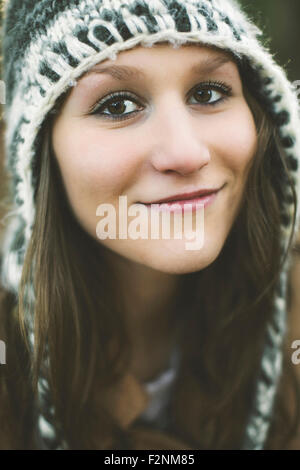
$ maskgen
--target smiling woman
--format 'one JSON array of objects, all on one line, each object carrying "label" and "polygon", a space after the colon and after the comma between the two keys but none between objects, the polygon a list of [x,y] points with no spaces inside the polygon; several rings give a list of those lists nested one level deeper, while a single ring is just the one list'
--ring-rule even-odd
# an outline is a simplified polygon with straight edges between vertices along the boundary
[{"label": "smiling woman", "polygon": [[[287,354],[287,277],[296,222],[298,227],[297,198],[300,130],[296,96],[286,76],[257,38],[260,33],[232,0],[167,1],[159,0],[148,5],[139,1],[74,0],[70,2],[24,2],[23,7],[11,0],[6,9],[3,47],[5,80],[8,85],[6,112],[6,148],[7,170],[11,171],[13,204],[3,246],[1,270],[2,285],[1,310],[6,331],[0,336],[19,345],[15,351],[8,347],[7,365],[20,371],[20,400],[9,368],[5,374],[2,394],[19,423],[12,424],[8,447],[55,449],[254,449],[285,447],[294,438],[297,415],[292,416],[286,402],[286,390],[297,397],[293,366]],[[126,230],[138,207],[140,225],[157,227],[162,216],[176,233],[179,216],[194,223],[201,210],[205,237],[199,250],[185,249],[190,233],[184,229],[183,237],[132,237]],[[117,237],[106,237],[98,218],[111,208],[115,217]],[[122,211],[124,198],[129,210]],[[24,44],[22,55],[16,44]],[[282,435],[282,419],[287,433]]]}]

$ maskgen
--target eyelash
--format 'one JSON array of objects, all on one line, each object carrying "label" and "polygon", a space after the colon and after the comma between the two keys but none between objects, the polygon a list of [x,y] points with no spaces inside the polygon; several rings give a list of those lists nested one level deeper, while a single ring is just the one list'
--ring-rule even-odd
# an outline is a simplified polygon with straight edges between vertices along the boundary
[{"label": "eyelash", "polygon": [[[116,102],[120,102],[128,98],[136,104],[139,105],[139,104],[135,96],[131,92],[123,91],[112,93],[98,102],[94,107],[88,114],[91,115],[95,115],[102,118],[114,121],[120,121],[128,119],[140,111],[134,111],[118,116],[98,112],[102,109],[106,109],[111,103]],[[221,81],[208,81],[197,85],[192,89],[191,94],[195,93],[197,89],[207,90],[211,90],[218,91],[223,93],[223,97],[211,103],[197,103],[201,106],[216,106],[221,103],[228,99],[232,94],[232,87],[228,85]]]}]

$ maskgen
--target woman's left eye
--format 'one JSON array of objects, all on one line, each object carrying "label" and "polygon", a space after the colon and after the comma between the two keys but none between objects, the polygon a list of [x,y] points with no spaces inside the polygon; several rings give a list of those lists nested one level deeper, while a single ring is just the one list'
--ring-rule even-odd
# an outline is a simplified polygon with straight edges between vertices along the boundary
[{"label": "woman's left eye", "polygon": [[[121,92],[112,93],[112,94],[98,102],[95,108],[89,114],[112,120],[119,120],[128,119],[140,111],[134,109],[135,106],[143,109],[144,105],[139,105],[138,101],[135,96],[128,92]],[[196,97],[196,103],[192,104],[199,104],[203,106],[214,106],[226,100],[232,93],[232,88],[222,82],[207,82],[197,86],[197,87],[193,89],[191,95]],[[128,111],[124,114],[123,114],[126,110]]]},{"label": "woman's left eye", "polygon": [[198,86],[192,94],[196,97],[197,104],[208,105],[215,105],[225,100],[229,96],[231,95],[231,89],[223,84],[219,84],[217,85],[212,85]]}]

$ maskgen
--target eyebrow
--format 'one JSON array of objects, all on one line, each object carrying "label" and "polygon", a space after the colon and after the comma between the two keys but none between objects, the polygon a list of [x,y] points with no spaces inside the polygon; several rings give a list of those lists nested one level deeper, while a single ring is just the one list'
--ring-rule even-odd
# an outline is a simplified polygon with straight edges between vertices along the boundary
[{"label": "eyebrow", "polygon": [[[96,65],[85,73],[82,77],[83,78],[92,74],[106,74],[110,75],[115,79],[119,81],[124,81],[132,79],[146,79],[146,74],[142,70],[136,67],[116,65],[102,66]],[[191,68],[191,72],[199,74],[204,73],[210,73],[216,70],[225,64],[229,62],[234,63],[234,59],[229,56],[219,56],[211,58],[210,57],[201,61],[200,63],[196,64]]]}]

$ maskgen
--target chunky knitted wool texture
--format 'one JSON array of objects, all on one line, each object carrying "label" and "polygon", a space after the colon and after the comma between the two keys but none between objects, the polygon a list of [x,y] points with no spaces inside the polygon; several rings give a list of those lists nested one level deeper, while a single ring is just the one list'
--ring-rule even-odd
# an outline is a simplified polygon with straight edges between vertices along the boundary
[{"label": "chunky knitted wool texture", "polygon": [[[255,78],[257,93],[262,104],[276,124],[297,193],[299,188],[300,127],[297,96],[283,69],[277,65],[271,53],[260,42],[261,32],[246,16],[234,0],[152,0],[148,2],[140,0],[11,0],[6,3],[2,37],[3,76],[6,86],[5,126],[5,166],[12,176],[12,195],[15,207],[9,214],[2,251],[1,281],[6,288],[18,296],[18,292],[25,252],[29,242],[35,217],[35,203],[34,192],[37,186],[37,179],[33,171],[38,154],[41,126],[58,99],[81,75],[94,65],[106,59],[115,59],[118,53],[138,45],[149,47],[158,42],[168,41],[174,48],[188,42],[192,44],[200,43],[231,51],[239,61],[246,58]],[[242,449],[262,449],[268,435],[274,402],[282,369],[282,346],[286,328],[286,280],[290,259],[288,257],[277,286],[272,319],[267,328],[265,345],[243,442]],[[41,375],[39,381],[39,389],[37,429],[42,449],[69,449],[56,421],[48,381]],[[281,244],[285,248],[292,226],[294,208],[292,204],[290,188],[287,183],[282,203]],[[31,331],[30,336],[32,348],[34,344],[33,324],[34,320],[32,310],[26,320]],[[297,209],[296,229],[299,225],[299,209]],[[34,301],[33,287],[29,285],[32,299]]]}]

